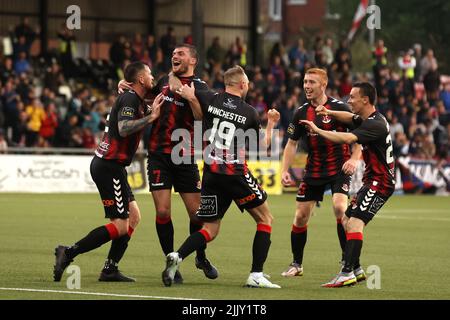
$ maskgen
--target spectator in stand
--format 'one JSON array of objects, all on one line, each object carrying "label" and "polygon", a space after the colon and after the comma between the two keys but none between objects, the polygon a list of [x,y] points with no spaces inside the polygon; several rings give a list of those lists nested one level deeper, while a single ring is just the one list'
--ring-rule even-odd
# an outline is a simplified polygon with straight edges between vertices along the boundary
[{"label": "spectator in stand", "polygon": [[71,114],[58,128],[57,132],[56,147],[76,147],[82,145],[82,138],[77,133],[78,116],[75,114]]},{"label": "spectator in stand", "polygon": [[76,39],[74,35],[73,31],[68,29],[64,22],[62,25],[62,31],[58,33],[58,38],[60,41],[59,47],[61,60],[61,64],[63,69],[64,75],[67,79],[72,77],[75,75],[76,71],[73,61],[73,57],[76,51],[75,44]]},{"label": "spectator in stand", "polygon": [[7,57],[4,59],[4,63],[0,64],[0,80],[4,85],[11,77],[15,77],[16,73],[15,74],[14,68],[13,61],[11,57]]},{"label": "spectator in stand", "polygon": [[322,48],[322,55],[324,59],[326,65],[328,66],[332,64],[334,57],[333,42],[332,38],[328,37],[329,38],[326,38],[324,46]]},{"label": "spectator in stand", "polygon": [[427,100],[431,103],[435,103],[435,102],[438,98],[439,94],[440,80],[440,75],[437,69],[437,62],[436,64],[432,64],[431,69],[425,74],[423,82],[424,84],[427,95]]},{"label": "spectator in stand", "polygon": [[239,64],[241,67],[245,67],[247,64],[247,46],[245,42],[239,37],[236,37],[235,43],[239,54]]},{"label": "spectator in stand", "polygon": [[23,37],[25,41],[26,48],[25,52],[27,53],[27,57],[29,57],[30,48],[37,35],[39,34],[39,29],[33,30],[33,29],[30,25],[28,16],[27,18],[25,15],[22,19],[21,23],[15,27],[14,31],[16,39],[21,39],[19,38]]},{"label": "spectator in stand", "polygon": [[84,127],[82,130],[82,147],[88,149],[95,149],[97,145],[97,142],[93,133],[89,127]]},{"label": "spectator in stand", "polygon": [[276,42],[272,48],[270,54],[270,61],[274,61],[275,59],[275,57],[279,57],[281,61],[281,64],[283,68],[287,68],[290,64],[290,62],[288,54],[286,52],[285,48],[281,42]]},{"label": "spectator in stand", "polygon": [[25,58],[29,58],[30,54],[29,51],[30,47],[27,45],[25,36],[21,36],[17,39],[19,40],[14,44],[14,60],[16,61],[20,58],[20,54],[23,53],[25,54]]},{"label": "spectator in stand", "polygon": [[52,91],[56,93],[60,92],[59,91],[59,87],[65,83],[63,72],[61,72],[61,69],[58,63],[56,61],[52,63],[52,64],[47,70],[44,80],[44,85]]},{"label": "spectator in stand", "polygon": [[272,63],[270,67],[270,74],[273,76],[274,80],[274,84],[277,89],[278,89],[284,84],[286,77],[284,69],[281,63],[281,59],[280,56],[275,56]]},{"label": "spectator in stand", "polygon": [[[12,139],[13,143],[18,143],[18,127],[20,111],[19,107],[19,103],[21,100],[15,89],[16,89],[14,84],[12,80],[9,80],[5,85],[3,91],[2,98],[4,106],[5,128],[8,139]],[[8,133],[8,130],[11,130],[11,134]]]},{"label": "spectator in stand", "polygon": [[335,59],[338,65],[338,69],[340,72],[344,68],[344,64],[346,64],[350,67],[352,64],[352,57],[351,52],[349,48],[348,40],[346,39],[342,39],[344,40],[341,40],[339,48],[336,50]]},{"label": "spectator in stand", "polygon": [[439,95],[440,100],[442,100],[446,110],[448,111],[446,112],[450,112],[450,81],[448,81],[444,84],[443,85],[443,89],[440,93],[440,97]]},{"label": "spectator in stand", "polygon": [[40,137],[41,137],[46,141],[46,145],[50,146],[54,146],[54,143],[56,131],[59,122],[59,118],[57,113],[55,104],[51,101],[49,104],[45,105],[44,112],[43,116],[41,120],[41,124],[39,132]]},{"label": "spectator in stand", "polygon": [[304,42],[302,38],[298,38],[296,45],[292,47],[289,51],[288,58],[289,56],[290,64],[291,66],[295,66],[295,70],[296,70],[302,73],[304,72],[304,66],[308,59],[307,57],[306,50],[304,47]]},{"label": "spectator in stand", "polygon": [[424,56],[420,62],[421,68],[421,80],[423,81],[425,76],[430,72],[430,71],[435,70],[438,68],[437,60],[434,56],[434,52],[432,49],[428,49],[425,56]]},{"label": "spectator in stand", "polygon": [[376,47],[372,48],[373,68],[373,73],[376,86],[380,85],[379,84],[380,78],[380,72],[381,68],[387,66],[387,51],[388,51],[384,44],[384,40],[380,39],[377,42]]},{"label": "spectator in stand", "polygon": [[137,33],[139,32],[135,33],[132,45],[132,50],[134,53],[136,60],[141,60],[143,56],[144,50],[144,44],[143,42],[141,33]]},{"label": "spectator in stand", "polygon": [[216,74],[222,70],[222,66],[224,63],[225,58],[226,54],[226,50],[221,46],[220,42],[220,38],[217,36],[218,37],[214,37],[211,46],[208,48],[206,57],[208,62],[210,66],[210,70],[212,74]]},{"label": "spectator in stand", "polygon": [[420,82],[422,81],[421,76],[421,63],[420,63],[422,59],[422,48],[421,44],[417,43],[412,47],[414,48],[413,53],[413,57],[414,57],[416,61],[416,65],[414,71],[414,81],[416,82]]},{"label": "spectator in stand", "polygon": [[414,79],[414,72],[416,65],[416,60],[414,56],[413,55],[414,51],[411,49],[401,54],[397,61],[398,65],[402,71],[403,77],[411,81],[415,80]]},{"label": "spectator in stand", "polygon": [[14,69],[14,70],[16,74],[27,73],[31,72],[31,66],[28,60],[27,61],[26,53],[22,51],[21,53],[20,51],[17,61],[15,62]]},{"label": "spectator in stand", "polygon": [[26,107],[25,111],[28,117],[26,139],[25,143],[26,147],[35,147],[38,141],[40,129],[41,128],[42,120],[45,116],[45,112],[41,102],[38,98],[34,98],[31,104]]}]

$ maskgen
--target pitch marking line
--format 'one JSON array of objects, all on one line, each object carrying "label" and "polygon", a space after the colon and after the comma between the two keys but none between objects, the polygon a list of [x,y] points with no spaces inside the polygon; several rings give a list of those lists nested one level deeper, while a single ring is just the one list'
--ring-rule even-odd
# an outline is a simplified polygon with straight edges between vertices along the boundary
[{"label": "pitch marking line", "polygon": [[0,287],[0,290],[5,291],[19,291],[30,292],[53,293],[71,294],[86,295],[98,296],[115,297],[134,298],[147,299],[153,299],[176,300],[200,300],[198,299],[179,297],[155,296],[137,295],[119,294],[109,293],[87,292],[77,291],[73,291],[51,290],[36,289],[22,288],[6,288]]}]

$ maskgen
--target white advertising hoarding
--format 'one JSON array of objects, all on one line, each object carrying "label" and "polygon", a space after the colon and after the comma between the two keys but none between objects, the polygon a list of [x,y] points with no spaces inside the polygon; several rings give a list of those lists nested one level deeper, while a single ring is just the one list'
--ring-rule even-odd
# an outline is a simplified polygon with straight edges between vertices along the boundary
[{"label": "white advertising hoarding", "polygon": [[92,180],[90,173],[90,163],[93,156],[77,156],[73,155],[69,156],[49,155],[0,155],[0,192],[22,192],[45,193],[51,193],[78,192],[82,193],[87,192],[97,192],[96,186]]}]

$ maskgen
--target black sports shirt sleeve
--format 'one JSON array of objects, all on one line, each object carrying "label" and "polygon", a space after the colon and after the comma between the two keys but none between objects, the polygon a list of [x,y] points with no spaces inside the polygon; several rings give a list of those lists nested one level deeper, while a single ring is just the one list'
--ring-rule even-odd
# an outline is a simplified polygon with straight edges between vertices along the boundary
[{"label": "black sports shirt sleeve", "polygon": [[298,141],[300,138],[305,132],[305,130],[303,126],[299,124],[300,118],[300,109],[295,112],[292,120],[287,129],[287,134],[289,138],[293,140]]},{"label": "black sports shirt sleeve", "polygon": [[208,106],[209,106],[217,93],[215,93],[209,90],[197,90],[196,88],[195,93],[195,94],[200,104],[203,114],[207,113]]},{"label": "black sports shirt sleeve", "polygon": [[130,93],[126,92],[128,93],[124,93],[120,100],[118,104],[118,111],[117,116],[118,122],[125,120],[133,120],[138,114],[140,104],[140,100],[139,99],[135,94]]},{"label": "black sports shirt sleeve", "polygon": [[377,140],[386,136],[387,132],[387,128],[385,123],[376,119],[368,119],[363,121],[360,126],[356,129],[351,132],[358,138],[358,143],[363,144],[367,144],[373,141]]}]

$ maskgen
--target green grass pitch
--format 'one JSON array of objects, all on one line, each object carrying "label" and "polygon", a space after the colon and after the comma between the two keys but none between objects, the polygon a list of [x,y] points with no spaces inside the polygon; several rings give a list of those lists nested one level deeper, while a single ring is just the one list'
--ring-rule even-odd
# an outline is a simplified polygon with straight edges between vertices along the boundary
[{"label": "green grass pitch", "polygon": [[[206,279],[201,271],[195,269],[193,256],[188,257],[182,264],[180,270],[184,276],[185,284],[166,288],[161,281],[161,272],[164,267],[164,258],[158,241],[154,224],[155,216],[151,196],[147,194],[136,195],[142,214],[142,220],[133,237],[120,267],[124,273],[137,278],[137,283],[101,283],[97,280],[110,244],[78,257],[73,264],[79,266],[81,271],[81,288],[74,291],[101,293],[106,295],[85,295],[50,292],[18,291],[24,289],[70,291],[65,284],[68,274],[64,274],[62,281],[57,283],[52,282],[53,250],[57,244],[71,245],[94,228],[106,222],[98,195],[94,194],[68,195],[32,194],[0,194],[1,219],[0,230],[0,299],[135,299],[137,295],[147,299],[162,297],[205,299],[271,299],[276,300],[337,299],[450,299],[450,197],[422,196],[393,196],[366,229],[361,262],[365,268],[371,265],[379,266],[381,273],[381,289],[369,289],[365,282],[350,288],[332,289],[321,288],[320,284],[329,280],[339,269],[340,252],[336,231],[336,223],[331,210],[330,196],[326,196],[320,208],[316,208],[309,224],[307,245],[305,250],[304,265],[305,273],[303,277],[283,278],[280,274],[291,261],[290,242],[290,232],[295,204],[295,195],[269,196],[269,204],[275,218],[272,236],[272,243],[264,272],[271,275],[271,281],[281,285],[283,289],[251,289],[243,287],[251,266],[251,247],[256,225],[248,214],[241,214],[234,204],[225,216],[219,237],[208,245],[207,255],[220,272],[219,278],[215,280]],[[188,221],[186,212],[178,195],[173,195],[172,212],[175,231],[175,248],[179,247],[188,234]]]}]

